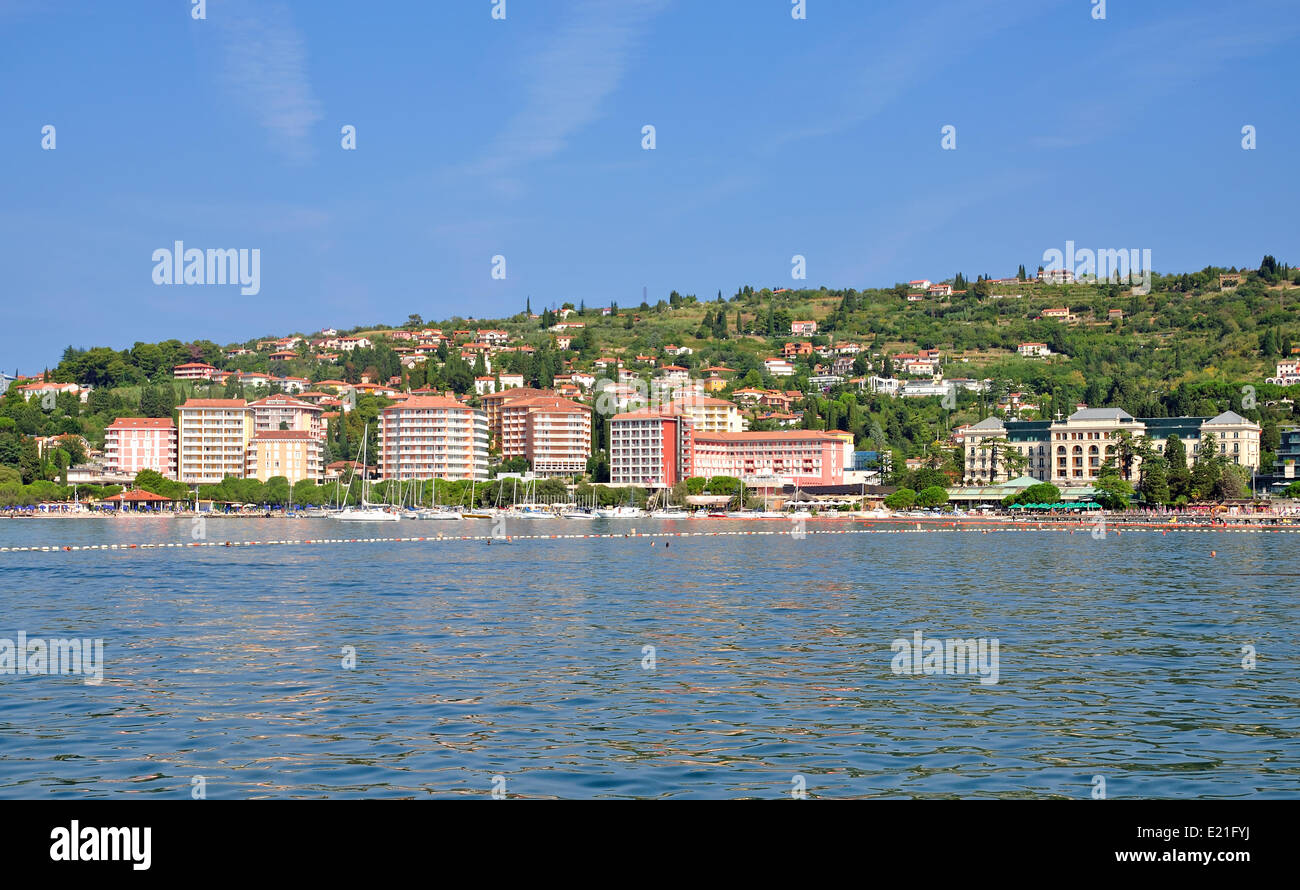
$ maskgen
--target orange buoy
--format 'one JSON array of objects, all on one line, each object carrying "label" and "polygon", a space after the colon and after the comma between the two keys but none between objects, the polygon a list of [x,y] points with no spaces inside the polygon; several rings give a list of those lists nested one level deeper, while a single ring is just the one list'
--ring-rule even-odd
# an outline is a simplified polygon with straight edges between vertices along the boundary
[{"label": "orange buoy", "polygon": [[1216,551],[1212,550],[1211,552],[1211,556],[1212,558],[1217,556],[1217,555]]}]

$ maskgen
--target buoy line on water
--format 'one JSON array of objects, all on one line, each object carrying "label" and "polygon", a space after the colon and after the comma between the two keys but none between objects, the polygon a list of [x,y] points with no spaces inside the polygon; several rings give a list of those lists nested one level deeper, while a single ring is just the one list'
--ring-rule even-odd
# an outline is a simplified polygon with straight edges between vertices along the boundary
[{"label": "buoy line on water", "polygon": [[[689,538],[770,536],[799,538],[812,535],[888,534],[920,534],[946,532],[975,532],[984,533],[1031,531],[1055,531],[1059,532],[1092,531],[1087,525],[1052,526],[1047,528],[1018,526],[973,527],[950,525],[920,528],[808,529],[718,531],[646,532],[633,529],[628,532],[587,534],[445,535],[409,537],[330,538],[236,541],[209,541],[64,545],[36,545],[21,547],[0,547],[0,553],[112,551],[205,548],[233,548],[388,543],[447,543],[468,541],[509,543],[515,541],[602,540],[637,538]],[[1177,528],[1133,525],[1125,527],[1110,526],[1104,532],[1119,537],[1121,532],[1158,532],[1165,536],[1168,531],[1214,533],[1281,533],[1300,534],[1300,528],[1223,528],[1191,527]]]}]

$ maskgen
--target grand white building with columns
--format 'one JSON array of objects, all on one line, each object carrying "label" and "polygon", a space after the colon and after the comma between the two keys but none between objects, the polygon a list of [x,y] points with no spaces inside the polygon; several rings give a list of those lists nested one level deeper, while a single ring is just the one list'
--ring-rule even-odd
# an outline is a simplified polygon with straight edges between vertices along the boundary
[{"label": "grand white building with columns", "polygon": [[[1024,475],[1060,486],[1075,486],[1094,482],[1108,459],[1119,460],[1118,448],[1125,433],[1135,441],[1146,437],[1159,454],[1163,452],[1169,435],[1176,435],[1184,444],[1189,466],[1194,463],[1206,434],[1213,433],[1218,452],[1229,461],[1257,471],[1260,463],[1260,426],[1230,410],[1215,417],[1135,418],[1119,408],[1084,408],[1059,421],[1013,421],[990,417],[966,429],[964,438],[965,464],[964,477],[969,482],[997,482]],[[1008,452],[1019,454],[1026,462],[1022,472],[1011,472],[1004,457]],[[1136,479],[1141,457],[1134,458],[1129,476]],[[998,453],[996,471],[992,465],[995,448]]]}]

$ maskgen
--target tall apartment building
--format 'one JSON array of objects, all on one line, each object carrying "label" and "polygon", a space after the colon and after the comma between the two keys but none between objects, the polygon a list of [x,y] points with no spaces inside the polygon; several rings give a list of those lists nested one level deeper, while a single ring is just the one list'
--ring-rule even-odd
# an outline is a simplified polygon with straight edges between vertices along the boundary
[{"label": "tall apartment building", "polygon": [[318,439],[323,439],[325,433],[321,417],[324,410],[320,407],[282,394],[259,399],[248,404],[253,413],[254,431],[260,432],[284,430],[308,432]]},{"label": "tall apartment building", "polygon": [[591,452],[591,408],[570,400],[552,395],[533,395],[506,400],[501,405],[501,429],[500,448],[503,459],[522,456],[528,459],[534,473],[540,476],[566,476],[585,473]]},{"label": "tall apartment building", "polygon": [[247,448],[253,434],[253,412],[243,399],[191,399],[178,408],[179,421],[178,436],[178,480],[190,484],[217,484],[227,476],[242,477],[245,472]]},{"label": "tall apartment building", "polygon": [[247,478],[254,478],[264,482],[273,477],[285,476],[291,485],[305,479],[321,483],[324,474],[323,457],[323,440],[308,430],[275,430],[255,431],[248,447],[246,455],[245,474]]},{"label": "tall apartment building", "polygon": [[177,479],[177,430],[172,420],[168,418],[119,418],[105,428],[105,466],[108,472],[134,475],[143,470],[153,470],[170,479]]},{"label": "tall apartment building", "polygon": [[529,387],[520,386],[482,395],[481,404],[486,415],[493,449],[501,449],[503,438],[502,411],[505,404],[515,399],[539,396],[556,395],[554,393]]},{"label": "tall apartment building", "polygon": [[681,413],[667,409],[650,408],[616,415],[610,419],[610,463],[611,483],[616,484],[671,486],[692,475],[692,432],[690,420]]},{"label": "tall apartment building", "polygon": [[445,397],[414,396],[380,411],[379,443],[381,476],[388,479],[486,479],[488,466],[488,422],[486,413]]},{"label": "tall apartment building", "polygon": [[[1260,461],[1260,426],[1230,410],[1215,417],[1135,418],[1118,408],[1084,409],[1058,421],[1005,421],[993,416],[969,427],[963,437],[966,460],[965,478],[970,481],[1005,482],[1011,474],[1002,455],[995,470],[992,466],[994,443],[1004,456],[1009,448],[1025,460],[1024,476],[1059,485],[1083,485],[1095,481],[1108,458],[1118,460],[1117,447],[1125,432],[1133,439],[1147,438],[1158,453],[1163,453],[1167,439],[1172,435],[1183,441],[1189,466],[1195,462],[1205,435],[1213,432],[1220,455],[1233,462],[1257,471]],[[1136,480],[1141,457],[1135,458],[1129,475]]]}]

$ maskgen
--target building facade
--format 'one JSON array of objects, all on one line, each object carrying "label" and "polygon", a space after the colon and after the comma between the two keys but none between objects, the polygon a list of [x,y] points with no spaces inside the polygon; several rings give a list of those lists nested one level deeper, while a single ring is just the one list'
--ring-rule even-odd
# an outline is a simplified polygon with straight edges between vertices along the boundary
[{"label": "building facade", "polygon": [[320,483],[323,479],[323,442],[306,430],[277,430],[255,432],[247,449],[245,473],[246,477],[264,482],[273,477],[284,476],[291,485],[305,479]]},{"label": "building facade", "polygon": [[853,467],[851,438],[828,432],[801,430],[785,430],[769,432],[698,433],[693,436],[693,476],[736,476],[753,485],[764,478],[783,485],[843,485],[845,470]]},{"label": "building facade", "polygon": [[744,430],[744,419],[737,404],[726,400],[698,395],[690,395],[672,402],[668,409],[680,412],[691,420],[694,430],[698,433],[729,432],[740,432]]},{"label": "building facade", "polygon": [[243,399],[191,399],[178,408],[178,480],[190,484],[217,484],[227,476],[242,477],[245,472],[247,448],[253,434],[253,412]]},{"label": "building facade", "polygon": [[670,486],[692,475],[692,433],[690,421],[682,414],[667,410],[644,409],[613,416],[610,421],[610,471],[612,484]]},{"label": "building facade", "polygon": [[568,399],[552,395],[534,395],[505,401],[501,407],[501,436],[500,445],[502,458],[523,457],[529,461],[534,473],[540,476],[569,476],[585,473],[591,452],[592,425],[590,408]]},{"label": "building facade", "polygon": [[[1136,440],[1148,439],[1157,453],[1163,453],[1167,439],[1172,435],[1183,441],[1189,466],[1196,461],[1204,436],[1213,433],[1220,456],[1254,471],[1260,466],[1260,426],[1231,411],[1214,417],[1136,418],[1117,408],[1080,409],[1061,421],[1012,421],[991,417],[971,426],[964,432],[965,477],[968,482],[1000,482],[1022,474],[1060,486],[1085,484],[1096,480],[1107,460],[1119,461],[1119,445],[1125,437]],[[1141,458],[1135,456],[1128,477],[1136,480]],[[1013,452],[1023,467],[1011,467],[1005,455]],[[993,464],[995,450],[999,451],[996,469]]]},{"label": "building facade", "polygon": [[172,419],[168,418],[119,418],[105,428],[104,462],[106,471],[133,476],[143,470],[153,470],[170,479],[177,479],[177,430]]},{"label": "building facade", "polygon": [[511,400],[536,396],[554,395],[554,393],[529,387],[518,386],[483,395],[480,402],[486,415],[492,447],[501,450],[504,432],[502,422],[502,410],[504,405]]},{"label": "building facade", "polygon": [[488,421],[486,413],[445,397],[416,396],[381,410],[379,431],[380,473],[385,479],[469,479],[486,480],[488,473]]},{"label": "building facade", "polygon": [[277,395],[257,400],[248,404],[253,413],[255,433],[284,430],[308,432],[317,439],[323,439],[325,434],[322,419],[323,409],[318,406],[286,396]]}]

